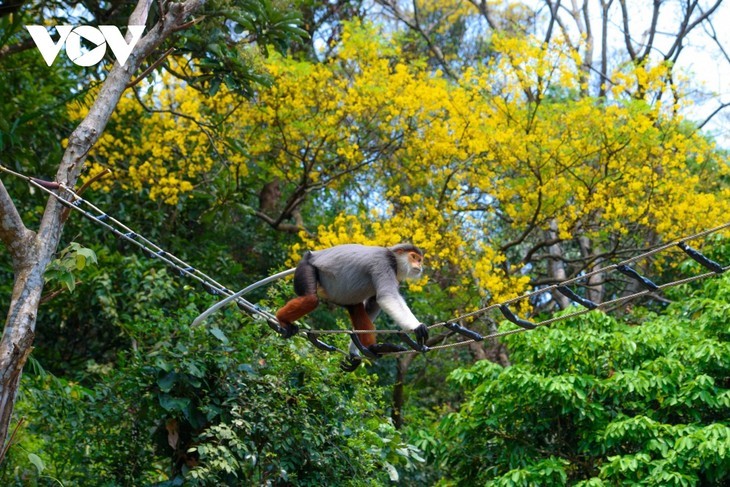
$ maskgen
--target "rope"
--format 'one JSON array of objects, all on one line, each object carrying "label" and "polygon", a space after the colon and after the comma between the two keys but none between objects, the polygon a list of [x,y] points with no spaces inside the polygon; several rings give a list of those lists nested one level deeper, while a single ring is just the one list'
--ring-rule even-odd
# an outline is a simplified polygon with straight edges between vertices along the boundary
[{"label": "rope", "polygon": [[[291,274],[293,269],[284,271],[261,280],[235,293],[216,281],[211,277],[165,250],[101,210],[90,202],[82,198],[71,188],[62,183],[50,182],[27,176],[0,165],[0,170],[24,180],[57,200],[63,205],[80,213],[87,218],[121,238],[139,247],[151,257],[158,259],[177,270],[181,277],[187,276],[199,281],[207,292],[212,295],[222,295],[227,297],[212,306],[197,318],[191,326],[198,326],[208,316],[229,302],[236,302],[240,309],[253,317],[258,316],[268,321],[277,321],[272,313],[245,299],[241,296],[254,289]],[[730,227],[730,221],[716,227],[674,240],[648,249],[642,253],[628,259],[528,293],[466,313],[455,318],[429,325],[429,329],[441,327],[506,306],[513,303],[555,290],[560,287],[572,284],[597,274],[611,272],[617,270],[624,273],[628,265],[689,241],[710,235]],[[530,324],[532,329],[579,316],[595,310],[599,310],[658,291],[719,274],[718,270],[657,286],[640,276],[636,276],[654,286],[649,289],[594,305],[589,308]],[[401,330],[357,330],[305,329],[301,331],[308,335],[343,334],[402,334]],[[492,339],[528,331],[527,327],[484,335],[482,339]],[[448,344],[433,346],[429,350],[440,350],[467,345],[477,340],[467,339]],[[384,353],[385,357],[419,353],[414,351]],[[65,191],[71,196],[71,201],[65,199],[55,192],[60,189]],[[332,350],[348,356],[348,352],[332,347]],[[722,272],[727,271],[730,266],[721,268]],[[92,211],[81,209],[82,204]]]},{"label": "rope", "polygon": [[[557,322],[566,320],[621,303],[623,303],[654,292],[649,290],[644,290],[635,293],[598,304],[595,309],[584,309],[551,318],[535,323],[535,327],[540,327],[549,325]],[[699,280],[712,276],[719,275],[714,271],[678,280],[658,286],[658,290],[662,290]],[[518,328],[507,331],[499,332],[484,336],[484,340],[497,338],[525,332],[531,330],[524,328]],[[449,344],[433,346],[429,350],[440,350],[467,345],[476,341],[472,339],[468,339]],[[403,355],[419,353],[415,351],[406,351],[402,352],[394,352],[388,355]],[[730,270],[730,265],[721,268],[723,272]]]},{"label": "rope", "polygon": [[[72,189],[62,183],[50,182],[36,179],[11,170],[0,164],[0,170],[25,180],[30,184],[54,198],[66,207],[78,212],[95,223],[106,229],[118,237],[131,243],[143,250],[152,258],[158,259],[176,270],[183,277],[190,277],[198,281],[209,294],[230,296],[234,293],[211,277],[170,253],[136,232],[80,196]],[[276,319],[271,313],[240,297],[235,300],[237,304],[251,314],[260,316],[266,319]],[[53,191],[61,189],[69,193],[71,201],[65,199]],[[92,212],[82,209],[82,205],[88,207]]]},{"label": "rope", "polygon": [[552,291],[561,286],[566,286],[588,278],[595,275],[603,273],[607,273],[628,265],[634,262],[639,261],[683,243],[718,232],[726,228],[730,227],[730,221],[716,227],[660,245],[643,253],[625,260],[581,275],[531,292],[517,297],[506,300],[500,303],[492,304],[487,306],[452,319],[433,325],[433,327],[442,326],[449,323],[455,323],[467,318],[485,313],[491,310],[542,294]]}]

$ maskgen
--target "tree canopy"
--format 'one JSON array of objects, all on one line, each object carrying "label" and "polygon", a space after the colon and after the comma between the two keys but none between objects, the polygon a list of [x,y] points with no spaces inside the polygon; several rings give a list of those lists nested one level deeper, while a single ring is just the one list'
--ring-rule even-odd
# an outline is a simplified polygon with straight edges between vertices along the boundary
[{"label": "tree canopy", "polygon": [[[183,2],[8,2],[0,14],[0,161],[4,168],[44,180],[64,199],[64,184],[137,232],[235,290],[295,264],[304,252],[349,242],[380,246],[410,241],[426,251],[426,275],[402,289],[417,318],[430,325],[573,278],[577,294],[600,304],[637,292],[638,281],[602,269],[657,245],[727,223],[730,207],[730,171],[726,148],[691,110],[702,97],[692,75],[681,68],[688,44],[700,42],[724,54],[714,26],[725,6],[719,1],[654,2],[648,26],[624,2],[350,1],[187,0]],[[727,331],[730,282],[724,274],[527,332],[424,354],[381,358],[347,375],[339,369],[340,355],[318,351],[300,336],[284,341],[256,318],[227,306],[200,327],[190,327],[194,318],[219,298],[30,185],[4,171],[0,176],[0,293],[9,310],[0,347],[0,478],[4,485],[444,485],[719,485],[730,479],[730,349]],[[62,56],[49,68],[34,47],[24,24],[126,25],[138,18],[147,30],[125,69],[109,57],[97,66],[80,68]],[[633,263],[637,271],[661,284],[705,272],[676,247]],[[565,295],[550,291],[514,305],[515,313],[535,321],[575,312]],[[730,261],[727,230],[689,243],[725,267]],[[293,295],[289,280],[253,292],[251,299],[273,311]],[[324,305],[305,320],[314,328],[349,328],[346,312]],[[484,334],[515,328],[494,315],[463,319],[463,325]],[[326,341],[347,350],[348,335],[332,335]],[[451,336],[434,330],[432,346]],[[718,96],[716,118],[727,116]],[[382,316],[377,327],[393,325]]]}]

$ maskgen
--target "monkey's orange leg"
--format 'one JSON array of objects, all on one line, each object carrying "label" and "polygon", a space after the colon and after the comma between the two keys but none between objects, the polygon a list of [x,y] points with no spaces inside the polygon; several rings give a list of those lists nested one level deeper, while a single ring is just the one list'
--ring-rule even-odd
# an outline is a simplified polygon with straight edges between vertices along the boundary
[{"label": "monkey's orange leg", "polygon": [[276,318],[283,327],[290,329],[293,322],[312,311],[318,306],[319,301],[316,294],[301,296],[291,300],[276,313]]},{"label": "monkey's orange leg", "polygon": [[[375,330],[375,327],[365,310],[364,304],[361,303],[356,305],[350,306],[347,307],[351,320],[352,324],[355,330]],[[359,339],[364,347],[370,347],[376,343],[376,334],[359,334]]]}]

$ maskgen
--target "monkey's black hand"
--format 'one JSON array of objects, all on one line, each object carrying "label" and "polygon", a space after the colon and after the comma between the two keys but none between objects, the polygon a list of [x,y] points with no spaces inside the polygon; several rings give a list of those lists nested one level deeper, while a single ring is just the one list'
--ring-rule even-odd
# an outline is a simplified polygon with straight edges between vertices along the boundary
[{"label": "monkey's black hand", "polygon": [[426,352],[430,350],[426,343],[429,336],[427,327],[423,324],[421,324],[413,330],[416,336],[415,342],[408,334],[404,332],[400,333],[401,338],[414,350],[418,352]]},{"label": "monkey's black hand", "polygon": [[428,329],[425,324],[421,324],[414,330],[417,340],[418,344],[422,349],[427,349],[426,345],[429,335]]},{"label": "monkey's black hand", "polygon": [[282,327],[281,336],[286,339],[290,338],[295,335],[299,332],[299,327],[293,324],[289,324],[288,326],[284,327]]},{"label": "monkey's black hand", "polygon": [[268,323],[271,328],[284,338],[287,339],[297,334],[299,330],[297,326],[293,324],[282,325],[277,321],[273,320],[269,320]]},{"label": "monkey's black hand", "polygon": [[358,355],[350,354],[348,358],[343,359],[340,364],[340,369],[345,372],[352,372],[360,366],[362,362],[362,358]]}]

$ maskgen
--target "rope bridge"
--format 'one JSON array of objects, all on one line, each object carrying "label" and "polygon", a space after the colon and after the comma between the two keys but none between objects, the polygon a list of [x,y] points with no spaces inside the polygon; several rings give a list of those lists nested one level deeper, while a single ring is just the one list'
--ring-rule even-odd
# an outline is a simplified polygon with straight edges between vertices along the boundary
[{"label": "rope bridge", "polygon": [[[730,265],[724,266],[708,258],[686,243],[730,228],[730,222],[650,248],[639,254],[616,264],[609,265],[499,303],[492,304],[445,321],[435,323],[429,326],[429,330],[442,328],[465,339],[450,343],[428,347],[429,350],[440,350],[467,345],[476,342],[524,332],[572,318],[597,310],[601,310],[673,287],[721,274],[730,269]],[[25,180],[30,184],[118,237],[138,247],[151,258],[159,260],[175,270],[182,277],[187,277],[198,281],[206,292],[214,296],[225,297],[193,320],[192,326],[198,326],[209,316],[227,304],[235,302],[239,309],[254,318],[264,319],[275,331],[279,326],[275,316],[269,311],[243,297],[249,292],[292,274],[294,269],[283,271],[256,282],[237,292],[230,290],[205,273],[165,250],[103,211],[62,183],[47,181],[22,174],[0,165],[0,171]],[[630,265],[676,246],[708,271],[704,273],[658,285],[639,273]],[[618,272],[636,281],[643,290],[601,303],[595,303],[576,294],[569,286],[595,275],[610,272]],[[514,315],[509,305],[553,291],[557,291],[582,308],[570,313],[536,322],[532,322]],[[511,330],[482,335],[459,324],[465,319],[486,314],[498,309],[502,316],[519,327]],[[337,352],[349,356],[347,352],[320,341],[318,336],[330,334],[348,334],[358,343],[357,334],[397,334],[410,343],[411,339],[400,330],[359,330],[303,329],[302,333],[318,348],[330,352]],[[420,353],[414,350],[382,354],[389,356]],[[62,191],[67,197],[60,196]]]}]

